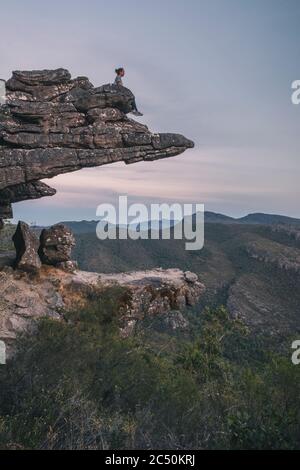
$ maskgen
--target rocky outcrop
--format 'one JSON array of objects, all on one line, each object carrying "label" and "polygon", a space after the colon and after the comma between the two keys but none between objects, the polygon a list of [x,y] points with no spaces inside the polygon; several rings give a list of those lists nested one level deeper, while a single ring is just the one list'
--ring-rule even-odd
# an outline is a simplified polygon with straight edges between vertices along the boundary
[{"label": "rocky outcrop", "polygon": [[[11,204],[25,200],[36,199],[47,196],[52,196],[56,194],[56,190],[50,187],[46,184],[40,181],[25,184],[13,185],[7,188],[0,192],[0,214],[3,219],[7,219],[12,218],[13,214]],[[1,153],[1,145],[0,147],[0,155]]]},{"label": "rocky outcrop", "polygon": [[195,144],[179,134],[152,134],[147,127],[126,117],[131,110],[134,97],[130,90],[112,85],[106,85],[95,88],[86,77],[71,78],[70,73],[64,69],[53,70],[14,72],[6,84],[7,91],[6,105],[0,107],[0,219],[12,217],[11,204],[19,201],[53,195],[56,191],[38,180],[45,178],[50,178],[60,174],[78,170],[85,167],[92,167],[122,161],[127,164],[142,161],[154,160],[178,155]]},{"label": "rocky outcrop", "polygon": [[181,312],[184,308],[195,304],[204,291],[204,287],[199,281],[197,275],[175,269],[164,270],[160,268],[148,271],[134,272],[118,274],[102,274],[80,271],[75,262],[71,260],[71,252],[75,242],[73,232],[62,223],[43,230],[39,240],[33,230],[23,222],[19,222],[13,238],[17,256],[13,268],[7,264],[0,266],[0,284],[1,288],[0,309],[0,340],[5,341],[9,354],[13,349],[13,344],[18,332],[26,330],[33,325],[33,321],[42,317],[49,317],[63,321],[65,313],[85,306],[101,297],[104,291],[114,286],[120,286],[127,291],[120,313],[120,334],[125,337],[132,333],[136,323],[148,317],[162,316],[165,324],[172,329],[185,328],[188,324]]},{"label": "rocky outcrop", "polygon": [[128,289],[127,303],[122,306],[120,322],[121,332],[123,336],[131,334],[137,322],[147,317],[154,317],[161,314],[165,314],[172,328],[185,327],[186,323],[184,319],[178,312],[188,305],[193,305],[203,293],[205,287],[196,279],[187,281],[184,273],[176,269],[163,270],[159,269],[147,271],[118,274],[101,274],[78,271],[74,273],[64,272],[53,267],[44,265],[40,270],[38,276],[34,276],[7,268],[0,271],[1,296],[0,301],[0,340],[5,341],[8,351],[12,351],[15,338],[18,332],[26,330],[31,327],[33,321],[42,317],[47,317],[64,321],[64,313],[87,304],[91,298],[95,299],[97,295],[101,296],[104,290],[116,285]]},{"label": "rocky outcrop", "polygon": [[282,234],[298,242],[300,241],[300,227],[293,225],[282,224],[278,224],[271,227],[271,231],[274,233]]},{"label": "rocky outcrop", "polygon": [[19,222],[15,233],[13,236],[13,241],[15,246],[16,252],[16,256],[15,267],[24,271],[31,272],[37,272],[41,266],[41,262],[38,253],[39,241],[35,234],[25,222]]},{"label": "rocky outcrop", "polygon": [[[81,169],[121,161],[127,164],[175,156],[194,146],[193,142],[178,134],[152,134],[147,127],[127,117],[132,108],[134,97],[130,90],[112,85],[106,85],[95,88],[86,77],[71,78],[70,73],[64,69],[37,71],[15,71],[6,83],[6,104],[0,107],[0,228],[2,219],[12,217],[11,203],[53,195],[56,191],[39,180]],[[194,275],[177,270],[158,270],[107,275],[79,271],[71,259],[71,252],[74,242],[73,234],[61,224],[42,231],[40,243],[26,224],[20,221],[14,240],[17,253],[16,270],[0,262],[0,340],[5,341],[10,352],[17,333],[30,328],[35,319],[46,316],[64,321],[64,312],[84,305],[110,287],[117,285],[126,288],[129,293],[127,304],[122,306],[120,328],[123,335],[129,335],[138,321],[149,315],[167,314],[172,328],[184,327],[186,323],[179,311],[186,306],[195,303],[205,288]]]},{"label": "rocky outcrop", "polygon": [[40,236],[40,241],[39,254],[42,262],[46,264],[57,266],[71,261],[71,255],[72,249],[75,245],[75,239],[73,234],[69,228],[62,224],[58,224],[53,226],[48,229],[43,229]]},{"label": "rocky outcrop", "polygon": [[[245,273],[235,280],[229,288],[226,306],[232,317],[241,321],[251,332],[273,336],[289,337],[299,333],[299,317],[297,305],[297,300],[290,302],[281,283],[278,287],[276,280],[251,273]],[[277,291],[282,288],[282,293]],[[294,290],[294,298],[297,294]]]},{"label": "rocky outcrop", "polygon": [[299,275],[300,271],[300,250],[297,248],[281,245],[283,244],[273,241],[259,239],[248,243],[245,248],[248,255],[251,258],[264,263],[272,265],[282,270],[295,273]]},{"label": "rocky outcrop", "polygon": [[[12,262],[13,253],[7,250],[7,243],[3,245],[4,239],[0,245],[0,267],[11,266],[20,271],[37,273],[43,264],[51,265],[64,270],[72,272],[79,268],[76,261],[71,260],[72,249],[75,245],[75,238],[70,229],[63,224],[57,224],[47,229],[43,229],[39,238],[37,237],[36,232],[32,229],[24,222],[20,221],[15,232],[12,237],[15,248],[16,256]],[[3,254],[1,248],[6,248]],[[1,239],[3,238],[1,232]]]}]

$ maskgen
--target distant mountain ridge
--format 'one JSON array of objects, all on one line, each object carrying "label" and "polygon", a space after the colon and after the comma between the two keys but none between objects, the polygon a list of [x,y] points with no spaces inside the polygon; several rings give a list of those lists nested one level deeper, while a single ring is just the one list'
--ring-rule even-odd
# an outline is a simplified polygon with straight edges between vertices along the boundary
[{"label": "distant mountain ridge", "polygon": [[[300,219],[274,214],[254,213],[238,218],[231,217],[223,214],[206,211],[205,214],[205,223],[235,224],[256,225],[295,225],[300,226]],[[99,222],[95,220],[89,221],[83,220],[81,221],[68,221],[62,222],[77,234],[95,232],[96,226]],[[150,221],[146,221],[141,224],[141,230],[146,230],[150,223]],[[166,220],[160,221],[160,229],[166,227]],[[171,226],[174,226],[175,221],[171,219]]]},{"label": "distant mountain ridge", "polygon": [[281,215],[274,214],[256,213],[252,213],[245,216],[239,218],[235,218],[221,214],[216,213],[207,211],[205,213],[205,223],[226,223],[249,224],[259,224],[263,225],[284,224],[300,225],[300,219],[290,217]]},{"label": "distant mountain ridge", "polygon": [[273,225],[274,224],[285,224],[300,225],[300,219],[290,217],[281,215],[271,214],[257,213],[253,213],[239,219],[237,219],[238,223],[255,224]]}]

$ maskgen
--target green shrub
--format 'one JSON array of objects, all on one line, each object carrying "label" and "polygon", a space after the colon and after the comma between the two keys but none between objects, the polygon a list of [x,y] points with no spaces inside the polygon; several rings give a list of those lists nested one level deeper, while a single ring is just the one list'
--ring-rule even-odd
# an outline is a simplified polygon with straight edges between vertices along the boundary
[{"label": "green shrub", "polygon": [[118,331],[120,306],[129,299],[125,289],[114,289],[104,292],[99,299],[91,299],[90,307],[66,314],[65,321],[43,319],[37,323],[35,333],[22,335],[19,339],[16,354],[0,372],[0,448],[67,449],[121,449],[144,448],[177,449],[201,448],[262,448],[299,448],[300,369],[292,365],[289,358],[273,353],[253,354],[253,341],[249,334],[238,322],[231,320],[225,309],[207,310],[202,317],[200,327],[187,339],[177,339],[173,335],[168,349],[170,336],[160,333],[161,347],[153,347],[148,334],[141,332],[130,338],[121,338]]}]

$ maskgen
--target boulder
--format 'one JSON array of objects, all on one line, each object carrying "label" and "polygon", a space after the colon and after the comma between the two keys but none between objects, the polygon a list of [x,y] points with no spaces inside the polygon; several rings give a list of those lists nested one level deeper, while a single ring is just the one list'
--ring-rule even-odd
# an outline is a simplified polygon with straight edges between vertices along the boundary
[{"label": "boulder", "polygon": [[130,113],[133,109],[133,103],[135,98],[133,94],[129,89],[111,84],[107,84],[97,88],[94,88],[91,93],[80,99],[74,103],[76,108],[81,111],[87,111],[94,108],[116,108],[125,113]]},{"label": "boulder", "polygon": [[41,262],[38,254],[39,242],[38,238],[35,234],[25,222],[19,221],[15,234],[13,236],[13,241],[15,246],[16,252],[15,268],[23,271],[30,272],[37,272],[41,266]]},{"label": "boulder", "polygon": [[73,260],[71,260],[67,261],[61,262],[56,265],[57,268],[70,273],[73,273],[78,270],[78,264],[77,262]]},{"label": "boulder", "polygon": [[[41,259],[43,263],[55,266],[61,266],[65,270],[68,266],[72,266],[67,262],[71,261],[71,255],[72,249],[75,245],[75,239],[73,234],[70,229],[63,224],[58,224],[53,226],[48,229],[44,229],[41,233],[40,238],[40,243],[39,254]],[[75,268],[73,265],[71,269]]]},{"label": "boulder", "polygon": [[184,273],[184,277],[187,282],[192,284],[196,283],[199,279],[197,275],[197,274],[194,273],[189,271],[187,271]]}]

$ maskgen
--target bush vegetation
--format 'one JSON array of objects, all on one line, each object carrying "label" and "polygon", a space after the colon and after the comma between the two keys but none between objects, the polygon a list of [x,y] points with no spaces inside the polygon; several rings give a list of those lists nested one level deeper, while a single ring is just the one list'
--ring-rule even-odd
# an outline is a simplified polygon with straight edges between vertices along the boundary
[{"label": "bush vegetation", "polygon": [[0,448],[5,449],[252,449],[299,449],[300,431],[300,367],[292,365],[289,355],[274,353],[263,338],[253,338],[241,324],[229,318],[227,311],[223,307],[205,311],[189,335],[164,332],[141,328],[130,338],[120,338],[117,313],[125,293],[119,289],[113,289],[85,309],[69,313],[63,321],[43,319],[37,323],[35,333],[22,335],[18,340],[17,352],[5,367],[0,367]]}]

